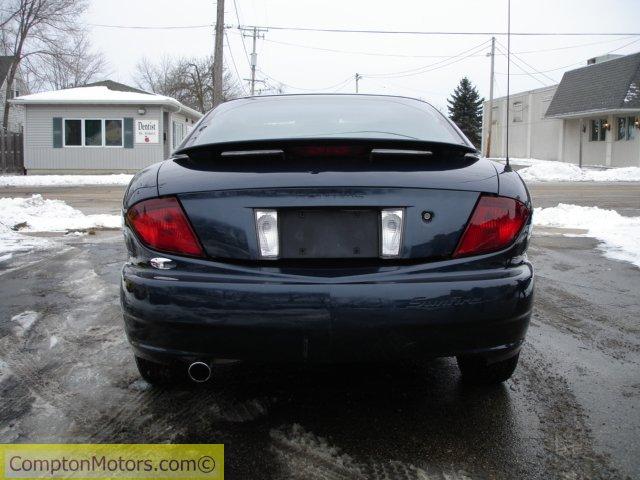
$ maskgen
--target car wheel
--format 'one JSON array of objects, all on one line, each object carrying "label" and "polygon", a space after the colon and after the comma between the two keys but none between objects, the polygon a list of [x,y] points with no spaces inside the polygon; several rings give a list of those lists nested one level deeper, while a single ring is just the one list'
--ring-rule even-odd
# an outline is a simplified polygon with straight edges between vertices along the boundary
[{"label": "car wheel", "polygon": [[136,356],[135,361],[139,372],[142,378],[149,383],[156,386],[170,386],[174,384],[179,383],[184,379],[184,375],[181,375],[177,368],[167,365],[161,364],[147,360],[143,358]]},{"label": "car wheel", "polygon": [[485,358],[477,356],[458,356],[457,361],[462,377],[465,382],[476,384],[495,384],[503,382],[509,379],[515,370],[518,363],[519,353],[509,358],[489,364]]}]

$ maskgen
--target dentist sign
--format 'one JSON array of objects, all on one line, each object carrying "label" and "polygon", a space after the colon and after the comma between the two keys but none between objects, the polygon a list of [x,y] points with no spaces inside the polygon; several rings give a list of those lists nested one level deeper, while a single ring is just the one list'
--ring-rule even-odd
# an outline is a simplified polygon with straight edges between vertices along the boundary
[{"label": "dentist sign", "polygon": [[137,119],[135,121],[135,143],[140,144],[155,144],[159,143],[159,120]]}]

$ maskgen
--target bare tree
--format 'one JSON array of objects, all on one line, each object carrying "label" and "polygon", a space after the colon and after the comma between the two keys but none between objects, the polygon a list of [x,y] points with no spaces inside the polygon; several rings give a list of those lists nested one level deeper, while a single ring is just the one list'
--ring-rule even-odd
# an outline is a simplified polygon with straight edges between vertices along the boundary
[{"label": "bare tree", "polygon": [[[184,57],[176,58],[163,57],[159,62],[154,64],[144,57],[136,66],[136,84],[142,89],[155,93],[170,96],[190,107],[202,112],[210,110],[213,106],[213,84],[212,69],[213,57],[193,58]],[[230,71],[225,68],[223,72],[223,97],[225,101],[240,95],[240,88]]]},{"label": "bare tree", "polygon": [[162,56],[157,63],[153,63],[145,57],[140,60],[136,66],[135,81],[138,87],[142,89],[150,92],[164,95],[168,95],[173,89],[173,71],[175,68],[175,63],[169,56]]},{"label": "bare tree", "polygon": [[18,12],[18,10],[11,10],[10,6],[6,9],[0,9],[0,29],[4,35],[4,29],[6,25],[7,25],[14,19]]},{"label": "bare tree", "polygon": [[102,53],[93,51],[86,32],[83,30],[70,34],[64,43],[53,47],[49,54],[25,60],[24,73],[29,76],[30,85],[38,89],[61,89],[81,86],[105,76],[107,72],[107,63]]},{"label": "bare tree", "polygon": [[11,105],[8,101],[11,97],[12,86],[19,68],[26,59],[50,55],[55,52],[70,34],[75,34],[81,30],[77,20],[86,9],[87,5],[86,0],[3,0],[3,9],[9,12],[15,12],[2,28],[3,31],[5,54],[15,57],[7,75],[6,96],[3,120],[4,127],[8,124],[9,113]]}]

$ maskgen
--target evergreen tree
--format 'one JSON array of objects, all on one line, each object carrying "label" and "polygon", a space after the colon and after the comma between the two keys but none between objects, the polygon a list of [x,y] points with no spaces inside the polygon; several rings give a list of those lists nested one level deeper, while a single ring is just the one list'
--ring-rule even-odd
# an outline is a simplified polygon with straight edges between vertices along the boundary
[{"label": "evergreen tree", "polygon": [[472,84],[467,77],[463,77],[449,100],[447,100],[448,104],[449,118],[456,123],[462,131],[478,149],[481,143],[482,115],[482,105],[485,99],[480,97],[476,89]]}]

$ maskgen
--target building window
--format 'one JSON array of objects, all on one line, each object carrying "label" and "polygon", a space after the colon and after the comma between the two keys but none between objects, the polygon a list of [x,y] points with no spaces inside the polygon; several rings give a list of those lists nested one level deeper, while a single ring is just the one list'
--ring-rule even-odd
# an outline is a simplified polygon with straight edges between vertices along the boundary
[{"label": "building window", "polygon": [[105,146],[123,146],[123,135],[122,120],[116,119],[105,120]]},{"label": "building window", "polygon": [[89,147],[123,147],[123,119],[64,119],[64,147],[76,147],[80,146]]},{"label": "building window", "polygon": [[515,101],[517,102],[513,102],[513,123],[518,123],[523,121],[523,102],[521,101]]},{"label": "building window", "polygon": [[600,119],[596,120],[591,120],[591,132],[590,141],[605,141],[606,137],[606,130],[603,126],[607,123],[607,119]]},{"label": "building window", "polygon": [[628,117],[627,120],[627,140],[631,140],[635,139],[637,134],[636,129],[636,118],[634,117]]},{"label": "building window", "polygon": [[181,143],[184,137],[184,124],[174,121],[172,124],[172,128],[173,138],[172,143],[173,149],[176,149]]},{"label": "building window", "polygon": [[96,146],[102,146],[102,120],[88,119],[84,121],[84,136],[85,146],[95,147]]},{"label": "building window", "polygon": [[623,117],[618,117],[616,120],[617,130],[617,134],[616,139],[619,140],[626,140],[627,138],[627,119]]},{"label": "building window", "polygon": [[65,119],[64,124],[64,146],[82,146],[82,120],[76,119]]},{"label": "building window", "polygon": [[636,135],[635,128],[635,117],[618,117],[616,120],[617,129],[616,140],[631,140],[635,139]]}]

